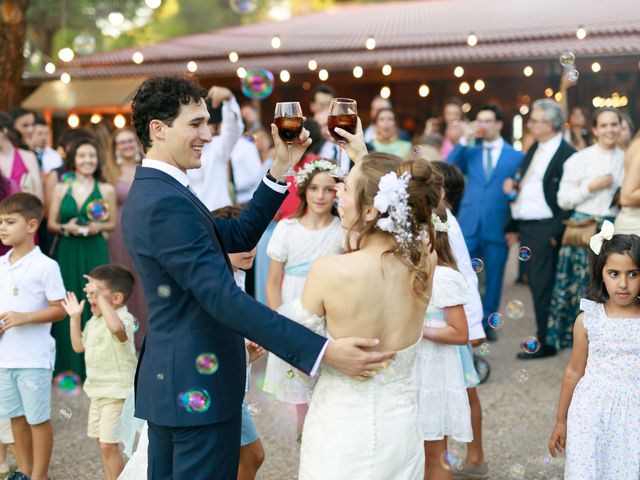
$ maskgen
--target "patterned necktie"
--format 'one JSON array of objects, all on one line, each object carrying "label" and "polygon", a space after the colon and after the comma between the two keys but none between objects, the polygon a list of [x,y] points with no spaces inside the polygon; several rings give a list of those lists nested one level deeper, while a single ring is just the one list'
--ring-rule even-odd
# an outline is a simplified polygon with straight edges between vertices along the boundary
[{"label": "patterned necktie", "polygon": [[483,160],[485,176],[487,180],[491,177],[494,169],[491,155],[492,147],[485,146],[483,149]]}]

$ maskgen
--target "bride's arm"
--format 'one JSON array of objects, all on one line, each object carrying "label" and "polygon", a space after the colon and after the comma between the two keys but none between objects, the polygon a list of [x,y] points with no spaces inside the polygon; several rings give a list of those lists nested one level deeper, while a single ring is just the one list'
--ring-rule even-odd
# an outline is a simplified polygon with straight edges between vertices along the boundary
[{"label": "bride's arm", "polygon": [[455,345],[465,345],[468,341],[468,327],[463,305],[458,305],[445,308],[445,316],[448,324],[445,328],[429,327],[427,326],[423,327],[423,337],[434,342],[439,343]]}]

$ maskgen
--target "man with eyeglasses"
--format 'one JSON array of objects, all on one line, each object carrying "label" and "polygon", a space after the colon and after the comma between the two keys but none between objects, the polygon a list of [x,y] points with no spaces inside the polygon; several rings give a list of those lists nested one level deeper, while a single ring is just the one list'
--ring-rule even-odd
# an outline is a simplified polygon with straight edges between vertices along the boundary
[{"label": "man with eyeglasses", "polygon": [[523,159],[523,154],[517,151],[500,136],[503,125],[503,114],[499,107],[492,105],[484,105],[478,110],[473,128],[469,126],[465,133],[449,156],[446,162],[456,164],[466,176],[466,185],[457,216],[471,257],[483,259],[486,282],[485,291],[482,299],[483,307],[483,325],[487,339],[491,341],[498,339],[495,330],[488,325],[488,317],[499,310],[500,300],[505,266],[508,254],[508,247],[504,229],[508,219],[509,201],[501,186],[506,179],[514,176]]},{"label": "man with eyeglasses", "polygon": [[515,199],[511,206],[512,220],[507,228],[510,243],[517,241],[518,237],[522,246],[531,249],[531,256],[527,263],[527,271],[528,283],[532,294],[537,326],[537,337],[541,346],[537,352],[533,353],[520,352],[517,358],[525,360],[548,357],[556,354],[556,348],[546,345],[548,311],[553,290],[558,254],[564,229],[563,221],[571,212],[564,212],[558,207],[557,196],[564,163],[576,151],[562,137],[562,128],[565,120],[561,106],[553,100],[542,99],[534,102],[527,126],[535,142],[526,155],[515,177],[505,180],[503,187],[504,193]]}]

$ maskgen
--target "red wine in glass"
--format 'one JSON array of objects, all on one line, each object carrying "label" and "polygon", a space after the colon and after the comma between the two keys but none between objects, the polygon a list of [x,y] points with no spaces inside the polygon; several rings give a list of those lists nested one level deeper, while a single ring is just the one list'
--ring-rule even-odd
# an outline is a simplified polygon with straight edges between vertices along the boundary
[{"label": "red wine in glass", "polygon": [[284,142],[288,143],[292,143],[298,138],[302,131],[303,117],[279,117],[275,119],[275,123],[278,129],[279,136]]},{"label": "red wine in glass", "polygon": [[341,143],[346,143],[345,139],[333,130],[337,127],[345,130],[351,134],[355,134],[357,125],[357,114],[344,114],[342,115],[332,115],[328,116],[327,126],[330,133],[336,142]]}]

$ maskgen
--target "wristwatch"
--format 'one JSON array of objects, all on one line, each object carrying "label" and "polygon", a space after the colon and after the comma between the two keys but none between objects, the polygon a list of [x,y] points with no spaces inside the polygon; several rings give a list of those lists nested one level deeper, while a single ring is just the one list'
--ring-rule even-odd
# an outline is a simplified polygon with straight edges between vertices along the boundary
[{"label": "wristwatch", "polygon": [[288,185],[286,181],[280,181],[271,175],[270,171],[269,169],[266,173],[266,178],[271,181],[279,185],[285,186],[289,186]]},{"label": "wristwatch", "polygon": [[60,227],[60,231],[61,235],[65,237],[69,237],[69,233],[64,225],[61,225]]}]

